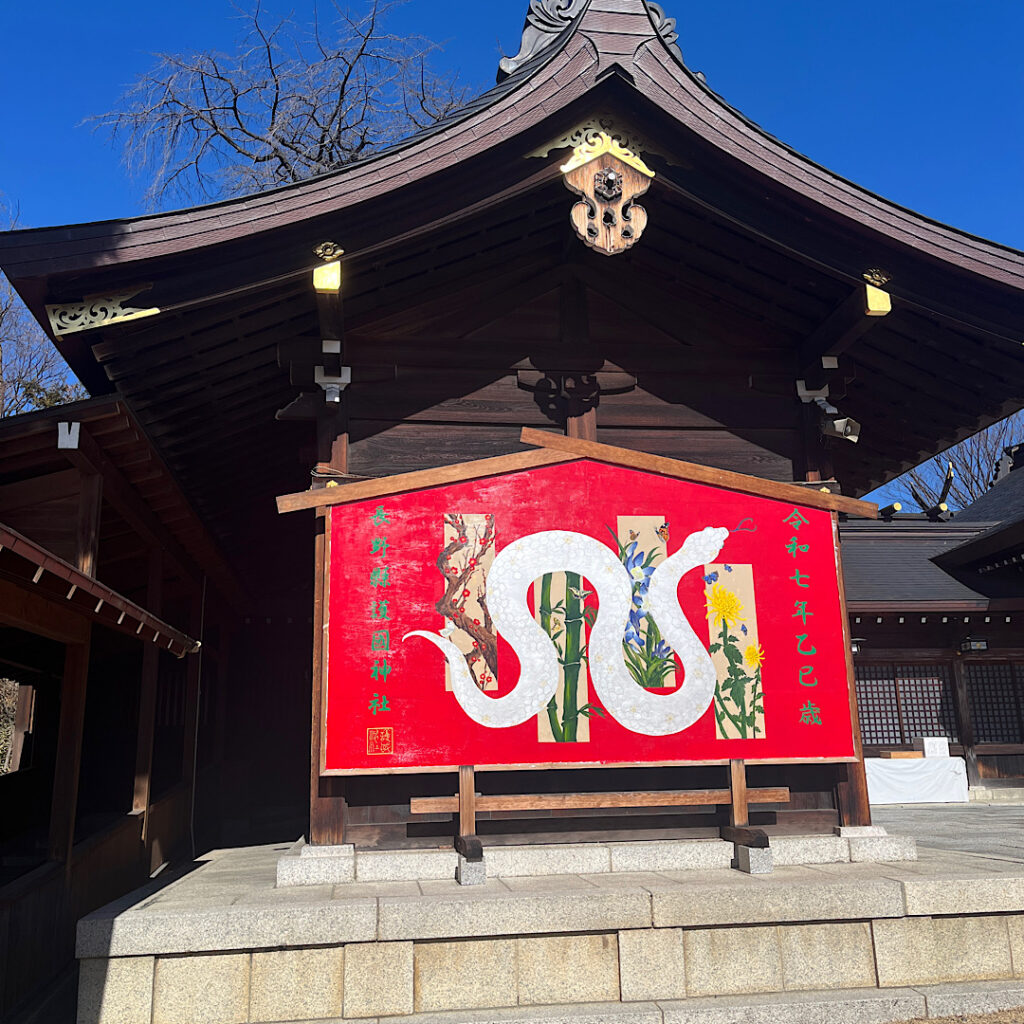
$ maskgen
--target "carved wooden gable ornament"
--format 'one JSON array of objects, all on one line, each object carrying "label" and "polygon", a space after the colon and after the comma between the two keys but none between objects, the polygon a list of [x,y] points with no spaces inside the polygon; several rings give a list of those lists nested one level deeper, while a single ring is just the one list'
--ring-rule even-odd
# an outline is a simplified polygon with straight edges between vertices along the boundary
[{"label": "carved wooden gable ornament", "polygon": [[561,169],[567,187],[583,199],[573,206],[570,216],[574,229],[586,245],[604,254],[615,255],[631,247],[640,237],[647,223],[647,212],[634,201],[648,190],[654,173],[639,156],[606,132],[600,131],[587,137],[574,150],[571,158]]}]

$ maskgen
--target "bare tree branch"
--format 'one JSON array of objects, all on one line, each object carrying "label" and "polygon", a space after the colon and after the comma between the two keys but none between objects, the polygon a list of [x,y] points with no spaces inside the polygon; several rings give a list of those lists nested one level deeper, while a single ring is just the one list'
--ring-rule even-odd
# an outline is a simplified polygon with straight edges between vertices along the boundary
[{"label": "bare tree branch", "polygon": [[952,509],[965,508],[988,490],[994,482],[999,461],[1006,448],[1024,440],[1024,412],[1018,412],[994,424],[903,475],[891,484],[910,508],[932,508],[941,501],[948,468],[952,463],[954,476],[945,500]]},{"label": "bare tree branch", "polygon": [[428,60],[439,47],[424,38],[391,34],[384,28],[389,12],[401,0],[363,0],[363,12],[356,17],[334,2],[334,22],[328,31],[316,18],[306,27],[289,18],[270,24],[259,6],[240,15],[243,31],[235,53],[158,54],[156,63],[121,99],[119,108],[90,119],[123,145],[128,172],[148,179],[147,200],[154,206],[182,200],[188,203],[245,194],[316,176],[362,158],[434,122],[463,104],[468,94],[455,75],[431,72]]},{"label": "bare tree branch", "polygon": [[[30,314],[6,279],[0,274],[0,417],[68,403],[87,396],[86,392],[73,378],[63,358]],[[16,227],[16,217],[10,217],[10,228]]]}]

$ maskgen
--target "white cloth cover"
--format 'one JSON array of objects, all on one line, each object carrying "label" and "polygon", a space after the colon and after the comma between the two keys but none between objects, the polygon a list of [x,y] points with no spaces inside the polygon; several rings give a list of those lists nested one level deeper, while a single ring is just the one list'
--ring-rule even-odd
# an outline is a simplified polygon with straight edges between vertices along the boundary
[{"label": "white cloth cover", "polygon": [[959,757],[944,758],[895,759],[867,758],[865,763],[869,800],[871,804],[940,803],[967,803],[969,798],[965,761]]}]

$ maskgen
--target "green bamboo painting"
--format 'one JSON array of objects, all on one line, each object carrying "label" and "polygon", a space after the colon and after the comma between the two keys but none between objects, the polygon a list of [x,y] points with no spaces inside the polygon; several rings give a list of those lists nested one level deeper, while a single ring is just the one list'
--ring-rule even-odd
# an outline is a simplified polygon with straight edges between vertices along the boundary
[{"label": "green bamboo painting", "polygon": [[538,613],[541,626],[551,638],[557,650],[562,684],[561,715],[556,695],[552,697],[546,708],[547,718],[555,742],[577,742],[579,717],[604,716],[604,712],[589,703],[578,706],[581,675],[585,670],[587,654],[586,641],[586,627],[592,625],[596,617],[596,609],[585,605],[586,598],[593,592],[584,589],[584,582],[580,574],[567,572],[565,576],[565,599],[552,604],[552,586],[555,574],[547,574],[540,579]]}]

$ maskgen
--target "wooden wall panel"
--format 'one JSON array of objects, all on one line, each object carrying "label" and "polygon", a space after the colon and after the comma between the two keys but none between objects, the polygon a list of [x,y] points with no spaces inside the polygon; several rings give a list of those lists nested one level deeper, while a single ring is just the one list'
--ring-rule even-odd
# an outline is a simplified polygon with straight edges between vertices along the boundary
[{"label": "wooden wall panel", "polygon": [[519,441],[519,427],[514,425],[468,425],[455,430],[447,424],[403,423],[364,420],[353,421],[349,454],[349,471],[355,475],[382,476],[413,471],[527,450]]},{"label": "wooden wall panel", "polygon": [[633,449],[778,481],[793,481],[793,457],[797,449],[798,437],[796,431],[776,430],[748,431],[743,437],[725,430],[678,430],[602,428],[599,419],[598,442]]}]

